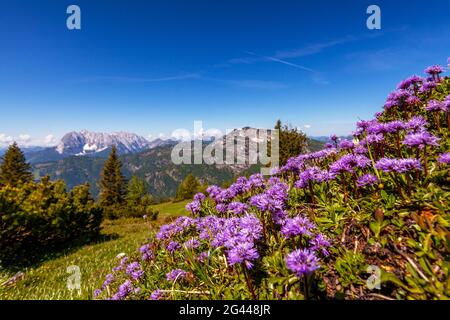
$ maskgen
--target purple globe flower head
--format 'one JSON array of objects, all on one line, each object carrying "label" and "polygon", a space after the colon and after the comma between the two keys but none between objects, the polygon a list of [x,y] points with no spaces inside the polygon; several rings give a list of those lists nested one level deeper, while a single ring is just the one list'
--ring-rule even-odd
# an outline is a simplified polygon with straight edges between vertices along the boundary
[{"label": "purple globe flower head", "polygon": [[325,148],[330,149],[334,147],[333,144],[329,143],[326,143],[325,146]]},{"label": "purple globe flower head", "polygon": [[450,95],[449,95],[444,99],[443,104],[443,108],[446,110],[443,110],[448,112],[450,109]]},{"label": "purple globe flower head", "polygon": [[222,203],[220,203],[216,205],[216,209],[218,213],[223,214],[227,212],[227,205]]},{"label": "purple globe flower head", "polygon": [[428,93],[432,91],[433,89],[437,87],[438,83],[437,83],[433,80],[428,79],[424,79],[422,85],[422,86],[419,91],[421,93]]},{"label": "purple globe flower head", "polygon": [[448,111],[445,109],[447,109],[444,103],[436,100],[430,100],[427,105],[426,108],[427,111],[438,111],[436,112],[445,111],[443,112]]},{"label": "purple globe flower head", "polygon": [[337,143],[339,139],[338,139],[337,135],[333,134],[330,136],[330,140],[336,143],[336,141]]},{"label": "purple globe flower head", "polygon": [[379,180],[375,175],[369,174],[364,174],[364,175],[358,178],[356,184],[360,187],[371,186],[379,182]]},{"label": "purple globe flower head", "polygon": [[166,277],[167,281],[172,281],[172,282],[183,279],[184,278],[187,276],[187,272],[181,269],[175,269],[170,272],[166,274]]},{"label": "purple globe flower head", "polygon": [[248,205],[240,202],[232,202],[227,206],[227,210],[232,213],[236,215],[241,215],[248,212]]},{"label": "purple globe flower head", "polygon": [[329,254],[327,248],[331,246],[330,242],[322,233],[318,233],[310,242],[311,246],[311,250],[318,251],[320,251],[324,256],[328,256]]},{"label": "purple globe flower head", "polygon": [[414,95],[409,97],[404,101],[409,105],[412,106],[417,106],[421,104],[421,100],[416,96]]},{"label": "purple globe flower head", "polygon": [[448,164],[446,165],[450,164],[450,152],[446,152],[448,153],[441,154],[438,159],[438,161],[442,164]]},{"label": "purple globe flower head", "polygon": [[184,243],[184,247],[188,249],[194,249],[199,247],[200,245],[200,241],[198,239],[192,238],[191,238]]},{"label": "purple globe flower head", "polygon": [[209,253],[207,252],[202,252],[197,256],[197,260],[202,263],[204,263],[209,257]]},{"label": "purple globe flower head", "polygon": [[297,216],[291,219],[289,217],[285,222],[281,229],[282,235],[287,239],[301,235],[304,236],[311,236],[312,232],[315,228],[315,225],[306,217],[301,216]]},{"label": "purple globe flower head", "polygon": [[281,226],[285,224],[288,218],[288,213],[284,210],[281,210],[271,213],[271,216],[273,220],[277,225],[281,225]]},{"label": "purple globe flower head", "polygon": [[214,185],[210,186],[209,186],[206,191],[211,199],[215,200],[217,196],[223,190],[219,187]]},{"label": "purple globe flower head", "polygon": [[381,133],[377,133],[379,134],[368,134],[366,138],[367,143],[371,144],[374,143],[380,143],[384,141],[384,135]]},{"label": "purple globe flower head", "polygon": [[93,295],[95,299],[97,297],[103,292],[99,289],[95,289]]},{"label": "purple globe flower head", "polygon": [[171,252],[169,253],[173,253],[182,247],[181,246],[177,241],[170,241],[170,242],[166,247],[167,251]]},{"label": "purple globe flower head", "polygon": [[414,131],[420,131],[424,130],[425,126],[428,124],[424,117],[420,116],[413,116],[405,125],[406,129]]},{"label": "purple globe flower head", "polygon": [[201,210],[201,202],[196,200],[194,200],[194,201],[187,204],[185,208],[186,210],[191,212],[192,214],[197,215]]},{"label": "purple globe flower head", "polygon": [[340,148],[345,150],[349,150],[353,149],[355,145],[354,144],[352,141],[346,140],[342,140],[339,145]]},{"label": "purple globe flower head", "polygon": [[422,80],[422,79],[420,76],[414,75],[410,77],[402,81],[401,81],[397,87],[397,89],[408,89],[412,86],[419,84]]},{"label": "purple globe flower head", "polygon": [[202,193],[198,193],[194,195],[194,200],[200,202],[204,201],[206,198],[206,196]]},{"label": "purple globe flower head", "polygon": [[319,259],[317,257],[314,252],[307,249],[298,249],[287,255],[286,260],[286,264],[287,268],[293,272],[299,277],[310,274],[316,270],[320,267],[319,263]]},{"label": "purple globe flower head", "polygon": [[112,274],[108,274],[107,273],[106,278],[101,288],[104,289],[109,285],[115,280],[115,276]]},{"label": "purple globe flower head", "polygon": [[244,264],[248,270],[253,267],[253,261],[259,259],[259,255],[252,242],[242,242],[238,243],[227,252],[227,257],[229,265],[240,264]]},{"label": "purple globe flower head", "polygon": [[254,174],[250,176],[245,186],[245,191],[248,191],[263,187],[264,187],[265,183],[265,180],[263,175],[261,174]]},{"label": "purple globe flower head", "polygon": [[158,289],[156,290],[151,293],[150,299],[153,300],[162,300],[163,298],[164,292]]},{"label": "purple globe flower head", "polygon": [[369,134],[377,134],[384,133],[385,129],[384,127],[384,123],[382,123],[378,122],[376,119],[374,120],[367,121],[368,125],[366,129],[366,132]]},{"label": "purple globe flower head", "polygon": [[139,250],[141,254],[141,257],[143,261],[147,261],[152,259],[154,258],[154,254],[152,250],[150,249],[150,245],[148,244],[144,244],[146,245],[141,246]]},{"label": "purple globe flower head", "polygon": [[398,120],[393,120],[395,121],[388,122],[384,124],[384,131],[387,133],[394,133],[399,132],[406,129],[407,128],[407,124],[403,122]]},{"label": "purple globe flower head", "polygon": [[113,294],[112,300],[122,300],[124,299],[132,292],[133,288],[133,287],[130,280],[126,280],[124,283],[119,286],[118,292],[114,295]]},{"label": "purple globe flower head", "polygon": [[405,138],[403,142],[403,144],[408,146],[411,147],[417,147],[420,149],[426,148],[424,147],[429,146],[439,146],[439,145],[438,141],[441,139],[431,134],[427,131],[423,130],[423,131],[415,133],[409,133]]},{"label": "purple globe flower head", "polygon": [[262,236],[262,230],[263,230],[261,221],[254,215],[252,214],[246,214],[246,215],[240,218],[238,222],[239,223],[240,233],[242,235],[246,238],[251,240],[251,241],[255,240],[259,240]]},{"label": "purple globe flower head", "polygon": [[441,66],[437,65],[433,65],[433,66],[428,67],[425,69],[425,73],[426,73],[433,76],[441,74],[443,71],[444,73],[444,68]]},{"label": "purple globe flower head", "polygon": [[422,170],[421,164],[419,160],[412,158],[400,159],[396,159],[382,158],[375,163],[375,168],[384,172],[393,172],[404,173],[409,171]]},{"label": "purple globe flower head", "polygon": [[389,94],[387,98],[386,102],[384,106],[385,109],[388,110],[392,108],[398,106],[396,107],[402,106],[405,102],[411,95],[412,94],[408,91],[403,89],[397,89]]},{"label": "purple globe flower head", "polygon": [[367,153],[368,151],[368,149],[364,146],[361,144],[359,144],[355,146],[354,151],[357,154],[363,155]]},{"label": "purple globe flower head", "polygon": [[129,264],[126,269],[126,274],[127,274],[133,278],[135,280],[139,280],[144,275],[144,271],[142,270],[141,265],[137,262],[133,262]]},{"label": "purple globe flower head", "polygon": [[356,168],[364,168],[368,166],[371,162],[366,156],[359,154],[355,155],[351,154],[348,154],[343,156],[339,159],[330,165],[330,173],[334,174],[338,174],[342,172],[349,172],[353,173]]}]

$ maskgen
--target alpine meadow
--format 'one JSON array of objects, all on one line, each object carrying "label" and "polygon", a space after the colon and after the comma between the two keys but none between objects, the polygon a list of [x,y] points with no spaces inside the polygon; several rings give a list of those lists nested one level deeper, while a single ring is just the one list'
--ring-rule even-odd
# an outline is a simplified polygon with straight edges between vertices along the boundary
[{"label": "alpine meadow", "polygon": [[275,319],[302,314],[309,308],[318,317],[327,312],[362,317],[372,313],[382,317],[405,305],[404,312],[436,311],[450,300],[450,6],[449,0],[313,1],[300,0],[232,1],[183,0],[123,1],[76,0],[72,3],[48,0],[37,1],[15,0],[0,10],[0,61],[0,302],[6,311],[9,303],[16,315],[25,312],[65,315],[52,310],[56,300],[69,300],[64,311],[86,317],[89,307],[127,317],[139,310],[178,319]]}]

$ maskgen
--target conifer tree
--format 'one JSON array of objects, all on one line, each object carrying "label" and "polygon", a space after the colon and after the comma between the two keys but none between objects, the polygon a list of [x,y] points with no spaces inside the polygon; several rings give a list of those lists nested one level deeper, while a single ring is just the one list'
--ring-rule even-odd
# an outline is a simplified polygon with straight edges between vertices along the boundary
[{"label": "conifer tree", "polygon": [[126,182],[124,177],[121,171],[122,165],[118,157],[117,148],[113,146],[110,154],[104,165],[101,175],[100,186],[100,203],[102,207],[119,207],[124,204],[125,196],[125,192]]},{"label": "conifer tree", "polygon": [[308,143],[308,139],[305,133],[302,132],[296,128],[294,128],[289,125],[283,125],[279,119],[276,123],[275,128],[279,130],[279,162],[280,166],[284,165],[289,158],[296,156],[303,153],[307,152]]},{"label": "conifer tree", "polygon": [[148,193],[146,185],[144,180],[134,175],[128,183],[126,199],[128,207],[135,207],[153,202],[151,195]]},{"label": "conifer tree", "polygon": [[186,177],[182,182],[179,187],[175,198],[176,201],[182,201],[180,200],[190,199],[198,192],[201,185],[199,181],[195,178],[195,176],[190,173]]},{"label": "conifer tree", "polygon": [[0,185],[7,185],[16,186],[19,184],[29,182],[33,180],[33,176],[31,170],[31,166],[26,161],[25,157],[23,153],[15,141],[8,149],[2,158],[2,162],[0,166]]}]

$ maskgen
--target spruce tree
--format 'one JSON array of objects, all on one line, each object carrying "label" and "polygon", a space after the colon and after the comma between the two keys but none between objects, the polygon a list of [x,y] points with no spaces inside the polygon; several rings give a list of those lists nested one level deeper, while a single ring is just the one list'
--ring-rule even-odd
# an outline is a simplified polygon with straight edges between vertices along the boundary
[{"label": "spruce tree", "polygon": [[117,148],[113,146],[110,154],[104,165],[101,175],[100,186],[100,203],[102,207],[119,207],[124,204],[125,196],[125,192],[126,182],[124,177],[121,171],[122,165],[118,157]]},{"label": "spruce tree", "polygon": [[188,199],[190,199],[198,192],[201,185],[199,181],[195,178],[195,176],[190,173],[186,177],[181,183],[177,191],[177,193],[175,199],[176,201],[180,201]]},{"label": "spruce tree", "polygon": [[128,183],[126,199],[128,207],[135,207],[151,203],[152,201],[151,195],[148,193],[146,185],[144,180],[134,175]]},{"label": "spruce tree", "polygon": [[286,164],[287,160],[290,158],[306,152],[308,145],[308,139],[306,135],[302,132],[296,128],[294,128],[289,125],[283,125],[279,119],[276,123],[275,128],[279,130],[279,162],[280,166]]},{"label": "spruce tree", "polygon": [[16,186],[20,184],[32,181],[33,177],[30,164],[27,163],[25,157],[23,153],[15,141],[8,149],[4,155],[2,159],[2,163],[0,166],[0,185],[7,185]]}]

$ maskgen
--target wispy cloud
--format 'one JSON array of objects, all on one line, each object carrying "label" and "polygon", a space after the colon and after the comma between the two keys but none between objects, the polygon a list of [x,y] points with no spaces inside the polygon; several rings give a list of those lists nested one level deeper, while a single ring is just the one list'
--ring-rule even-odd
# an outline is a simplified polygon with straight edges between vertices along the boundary
[{"label": "wispy cloud", "polygon": [[163,82],[183,80],[190,79],[197,79],[201,78],[201,75],[197,73],[186,73],[188,74],[183,74],[171,76],[155,78],[139,77],[117,76],[102,76],[88,77],[83,79],[79,82],[100,82],[104,81],[111,82],[138,83],[144,83]]},{"label": "wispy cloud", "polygon": [[269,56],[265,56],[259,55],[253,52],[247,52],[249,51],[245,52],[250,55],[256,56],[261,58],[264,60],[275,62],[283,64],[300,69],[310,72],[315,72],[313,69],[297,64],[284,60],[281,59],[277,57]]},{"label": "wispy cloud", "polygon": [[240,87],[245,88],[262,89],[266,89],[270,90],[287,88],[288,86],[285,84],[279,82],[273,81],[251,80],[233,80],[228,82],[231,84]]}]

